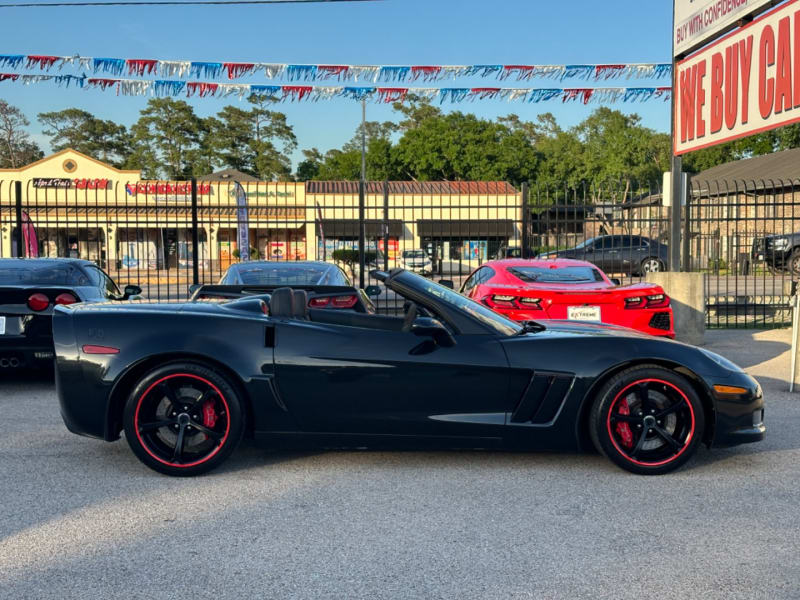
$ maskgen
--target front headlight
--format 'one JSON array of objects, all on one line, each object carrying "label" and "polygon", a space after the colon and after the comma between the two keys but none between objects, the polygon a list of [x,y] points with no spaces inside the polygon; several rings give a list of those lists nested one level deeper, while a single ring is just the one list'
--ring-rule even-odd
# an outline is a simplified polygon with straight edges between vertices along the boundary
[{"label": "front headlight", "polygon": [[724,357],[719,355],[715,353],[702,348],[698,349],[706,356],[720,366],[725,369],[733,372],[742,373],[744,372],[739,366]]},{"label": "front headlight", "polygon": [[774,243],[774,247],[777,249],[784,249],[788,248],[789,244],[789,239],[786,237],[778,237],[780,238],[775,238]]}]

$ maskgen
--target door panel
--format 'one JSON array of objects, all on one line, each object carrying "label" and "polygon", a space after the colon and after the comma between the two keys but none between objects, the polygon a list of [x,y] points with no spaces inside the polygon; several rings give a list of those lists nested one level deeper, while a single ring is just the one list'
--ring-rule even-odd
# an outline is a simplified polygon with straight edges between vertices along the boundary
[{"label": "door panel", "polygon": [[275,363],[277,382],[282,397],[305,432],[447,436],[489,436],[502,434],[503,414],[510,409],[507,360],[500,343],[492,336],[456,336],[457,344],[451,348],[437,347],[429,340],[408,333],[297,321],[285,321],[276,325]]}]

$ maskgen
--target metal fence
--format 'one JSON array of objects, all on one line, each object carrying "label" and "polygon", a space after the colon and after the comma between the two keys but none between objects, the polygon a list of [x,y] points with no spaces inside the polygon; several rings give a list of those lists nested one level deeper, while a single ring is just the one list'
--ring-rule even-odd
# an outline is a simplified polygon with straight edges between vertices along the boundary
[{"label": "metal fence", "polygon": [[[243,251],[250,260],[322,260],[338,263],[358,286],[379,283],[368,275],[372,269],[414,268],[436,279],[451,280],[457,290],[474,269],[493,258],[571,255],[590,260],[624,283],[643,279],[651,269],[679,269],[669,263],[670,207],[663,201],[660,186],[627,181],[591,186],[510,185],[504,182],[371,182],[241,182],[242,197],[236,182],[67,180],[38,178],[24,182],[0,181],[0,256],[70,256],[94,260],[120,285],[139,284],[147,298],[162,301],[186,298],[192,283],[217,283],[231,263],[241,261]],[[795,249],[795,182],[750,182],[732,183],[692,181],[683,212],[683,269],[705,273],[708,326],[781,326],[790,320],[789,297],[800,270],[800,235]],[[402,308],[389,292],[376,300],[380,312],[395,312]]]}]

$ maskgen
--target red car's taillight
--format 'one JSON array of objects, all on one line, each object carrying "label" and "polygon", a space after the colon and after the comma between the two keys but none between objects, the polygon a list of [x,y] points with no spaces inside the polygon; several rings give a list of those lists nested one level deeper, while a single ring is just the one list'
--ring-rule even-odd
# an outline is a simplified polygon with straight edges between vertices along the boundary
[{"label": "red car's taillight", "polygon": [[670,303],[669,297],[665,294],[656,294],[654,295],[629,297],[625,299],[625,308],[628,309],[653,308],[661,308],[668,307]]},{"label": "red car's taillight", "polygon": [[485,304],[491,308],[510,308],[514,309],[519,308],[536,310],[541,308],[540,304],[541,298],[521,297],[510,295],[495,294],[487,296],[483,299]]},{"label": "red car's taillight", "polygon": [[63,293],[58,295],[55,299],[54,303],[57,305],[67,305],[77,303],[78,299],[72,294],[68,293]]},{"label": "red car's taillight", "polygon": [[42,311],[48,308],[50,304],[49,298],[45,295],[41,293],[34,293],[28,298],[27,302],[27,306],[32,310],[37,312]]}]

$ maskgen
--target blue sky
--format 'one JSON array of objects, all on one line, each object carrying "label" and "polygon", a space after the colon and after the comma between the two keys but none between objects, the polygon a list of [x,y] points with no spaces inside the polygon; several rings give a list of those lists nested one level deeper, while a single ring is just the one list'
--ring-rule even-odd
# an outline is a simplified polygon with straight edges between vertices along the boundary
[{"label": "blue sky", "polygon": [[[32,8],[0,8],[3,35],[0,39],[0,54],[39,54],[208,61],[352,64],[547,64],[669,62],[672,2],[668,0],[563,0],[559,2],[536,0],[386,0],[379,2],[239,6]],[[31,131],[46,151],[50,150],[36,120],[36,113],[78,107],[127,125],[135,121],[147,97],[116,97],[112,91],[62,89],[48,83],[27,86],[3,81],[0,85],[0,97],[21,108],[32,122]],[[350,139],[361,118],[360,103],[344,99],[278,105],[294,127],[300,148],[315,146],[324,151]],[[595,107],[557,101],[538,104],[488,100],[444,106],[448,110],[460,110],[488,118],[514,113],[529,121],[542,112],[553,112],[562,126],[573,125],[587,116]],[[617,109],[640,114],[645,125],[661,131],[669,131],[669,102],[652,101],[641,104],[616,104]],[[449,81],[432,85],[456,87],[487,86],[549,87],[547,81],[496,83],[495,79]],[[225,105],[239,103],[235,97],[223,100],[194,98],[188,99],[202,117],[217,112]],[[390,107],[367,103],[368,120],[389,120],[394,114]],[[669,81],[620,81],[607,84],[577,83],[569,85],[669,85]],[[236,82],[269,83],[261,73]]]}]

